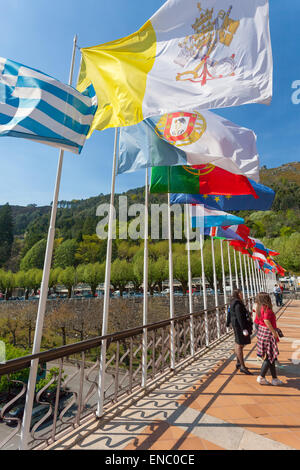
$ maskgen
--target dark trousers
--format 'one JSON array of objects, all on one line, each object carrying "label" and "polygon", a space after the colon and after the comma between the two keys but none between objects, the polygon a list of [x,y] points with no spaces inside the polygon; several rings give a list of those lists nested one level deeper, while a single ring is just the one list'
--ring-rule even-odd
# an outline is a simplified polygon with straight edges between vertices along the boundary
[{"label": "dark trousers", "polygon": [[273,378],[277,378],[277,375],[275,361],[272,363],[268,360],[270,359],[265,359],[262,365],[260,375],[262,376],[260,377],[265,377],[268,371],[269,369]]},{"label": "dark trousers", "polygon": [[275,294],[276,304],[276,306],[281,306],[281,297],[280,299],[281,295],[279,294]]}]

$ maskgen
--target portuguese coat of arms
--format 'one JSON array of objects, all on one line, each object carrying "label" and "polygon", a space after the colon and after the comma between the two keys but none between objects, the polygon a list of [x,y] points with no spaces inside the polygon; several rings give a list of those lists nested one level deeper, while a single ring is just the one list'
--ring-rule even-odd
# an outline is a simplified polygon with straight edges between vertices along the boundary
[{"label": "portuguese coat of arms", "polygon": [[204,116],[197,112],[187,113],[189,112],[176,112],[163,115],[158,122],[155,128],[155,131],[158,136],[166,140],[170,143],[178,147],[190,145],[200,139],[206,130],[207,125]]}]

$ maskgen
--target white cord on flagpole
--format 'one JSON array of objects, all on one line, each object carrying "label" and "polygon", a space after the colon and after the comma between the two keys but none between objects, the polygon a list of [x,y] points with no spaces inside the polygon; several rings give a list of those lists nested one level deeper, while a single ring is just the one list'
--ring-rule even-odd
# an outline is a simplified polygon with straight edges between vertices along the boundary
[{"label": "white cord on flagpole", "polygon": [[[192,279],[191,259],[190,246],[190,224],[189,209],[188,205],[185,205],[186,226],[187,246],[188,271],[188,277],[189,299],[189,313],[193,315],[193,302]],[[191,316],[190,319],[190,344],[191,354],[193,357],[194,353],[194,325],[193,316]]]},{"label": "white cord on flagpole", "polygon": [[221,259],[222,273],[223,289],[224,305],[227,305],[227,299],[226,286],[225,269],[224,264],[223,247],[223,241],[224,240],[220,239],[220,243]]},{"label": "white cord on flagpole", "polygon": [[249,301],[250,298],[250,290],[248,276],[246,262],[246,256],[247,255],[243,254],[244,268],[245,278],[245,282],[247,290],[247,297]]},{"label": "white cord on flagpole", "polygon": [[[143,325],[146,325],[148,322],[148,197],[149,193],[148,188],[148,168],[146,168],[145,183],[145,196],[144,229],[144,260],[143,283],[144,288],[143,307]],[[143,347],[142,356],[142,387],[145,388],[147,380],[147,345],[148,341],[147,334],[147,330],[145,327],[143,330],[143,342],[142,349]]]},{"label": "white cord on flagpole", "polygon": [[250,257],[246,255],[247,257],[248,272],[249,278],[250,290],[251,294],[251,298],[253,298],[254,294],[253,281],[251,274],[250,263],[249,258]]},{"label": "white cord on flagpole", "polygon": [[[117,155],[118,133],[118,128],[115,129],[114,150],[112,172],[111,192],[110,203],[110,208],[108,226],[107,248],[106,257],[104,292],[103,312],[102,323],[102,336],[107,336],[110,293],[111,267],[112,249],[114,218],[114,203],[115,185],[116,175]],[[101,345],[100,362],[99,376],[97,409],[96,413],[97,417],[101,417],[103,413],[104,401],[105,375],[106,365],[106,361],[107,339],[103,340]]]},{"label": "white cord on flagpole", "polygon": [[236,255],[236,251],[237,250],[233,249],[234,259],[235,272],[236,288],[239,289],[239,279],[237,265]]},{"label": "white cord on flagpole", "polygon": [[241,281],[243,297],[244,301],[246,301],[245,294],[245,286],[244,281],[243,270],[242,265],[241,252],[239,252],[239,259],[240,269]]},{"label": "white cord on flagpole", "polygon": [[255,287],[255,295],[257,295],[259,291],[258,281],[257,278],[256,271],[253,258],[252,257],[250,261],[251,265],[251,268],[254,281]]},{"label": "white cord on flagpole", "polygon": [[[58,200],[61,178],[64,152],[61,148],[59,155],[56,179],[49,227],[47,241],[39,300],[32,355],[39,353],[42,338],[44,319],[48,294],[48,289],[55,234],[55,226]],[[30,434],[30,429],[36,382],[39,360],[36,359],[31,361],[30,371],[27,390],[24,412],[21,428],[20,450],[27,450]],[[68,84],[72,85],[77,38],[76,34],[73,40],[73,47],[71,63],[69,75],[69,80]]]},{"label": "white cord on flagpole", "polygon": [[[173,266],[172,243],[171,219],[170,197],[170,193],[168,193],[168,231],[169,253],[169,280],[170,302],[170,319],[174,318],[174,291],[173,270]],[[171,321],[170,330],[170,337],[171,355],[170,353],[171,359],[171,363],[170,366],[173,371],[175,367],[175,330],[174,321]]]},{"label": "white cord on flagpole", "polygon": [[216,314],[217,328],[217,335],[219,339],[221,333],[220,330],[220,326],[219,309],[218,294],[217,281],[216,272],[215,259],[214,244],[214,240],[212,236],[211,239],[212,254],[213,270],[214,287],[215,301]]},{"label": "white cord on flagpole", "polygon": [[230,281],[230,285],[231,295],[233,295],[233,285],[232,270],[231,261],[230,250],[230,246],[228,241],[227,243],[228,257],[229,271]]}]

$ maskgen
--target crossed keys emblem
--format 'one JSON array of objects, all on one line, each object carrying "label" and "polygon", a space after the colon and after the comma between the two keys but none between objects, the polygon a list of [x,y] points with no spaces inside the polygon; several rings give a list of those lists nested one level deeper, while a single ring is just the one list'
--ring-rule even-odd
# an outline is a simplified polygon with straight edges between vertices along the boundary
[{"label": "crossed keys emblem", "polygon": [[199,2],[198,7],[201,13],[192,26],[196,34],[186,37],[182,42],[178,44],[181,49],[181,51],[175,62],[181,66],[186,68],[193,65],[194,61],[199,61],[195,68],[184,72],[178,73],[176,77],[176,81],[184,81],[199,82],[204,85],[210,80],[234,75],[234,63],[235,53],[228,57],[217,60],[211,59],[211,55],[219,43],[229,47],[240,23],[238,20],[234,20],[230,18],[232,7],[231,5],[227,12],[221,10],[213,20],[214,8],[203,11]]}]

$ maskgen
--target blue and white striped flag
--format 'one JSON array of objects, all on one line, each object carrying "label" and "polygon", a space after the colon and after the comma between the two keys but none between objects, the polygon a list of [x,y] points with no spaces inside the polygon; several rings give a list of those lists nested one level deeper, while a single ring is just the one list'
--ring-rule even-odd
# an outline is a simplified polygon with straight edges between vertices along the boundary
[{"label": "blue and white striped flag", "polygon": [[26,138],[42,143],[69,150],[75,153],[80,153],[97,109],[97,99],[93,86],[89,87],[82,93],[37,70],[25,66],[5,58],[0,58],[0,136],[9,136]]}]

